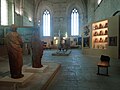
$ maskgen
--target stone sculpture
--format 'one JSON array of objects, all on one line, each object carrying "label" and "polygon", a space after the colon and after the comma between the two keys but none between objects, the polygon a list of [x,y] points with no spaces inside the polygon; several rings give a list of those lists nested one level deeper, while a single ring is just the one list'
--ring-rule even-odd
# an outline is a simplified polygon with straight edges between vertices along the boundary
[{"label": "stone sculpture", "polygon": [[40,39],[38,30],[35,30],[33,33],[31,44],[32,46],[32,67],[35,68],[40,68],[44,66],[41,64],[41,60],[43,53],[43,48],[44,50],[43,45],[43,44],[41,40]]},{"label": "stone sculpture", "polygon": [[8,50],[9,62],[10,70],[11,78],[17,79],[18,78],[22,78],[24,75],[22,73],[23,60],[22,55],[22,44],[23,44],[22,40],[20,36],[17,32],[17,26],[14,24],[12,24],[11,27],[11,32],[9,32],[6,36],[7,52]]}]

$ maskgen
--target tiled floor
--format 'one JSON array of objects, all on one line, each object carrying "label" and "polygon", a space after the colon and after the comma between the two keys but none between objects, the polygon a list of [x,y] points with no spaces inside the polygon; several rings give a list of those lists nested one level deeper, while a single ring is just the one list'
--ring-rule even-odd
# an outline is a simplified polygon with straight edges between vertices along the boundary
[{"label": "tiled floor", "polygon": [[[97,71],[97,62],[99,61],[99,57],[92,56],[82,55],[81,50],[76,50],[74,48],[69,56],[51,56],[51,52],[53,51],[46,51],[44,55],[43,60],[44,60],[52,62],[60,63],[61,64],[61,68],[59,72],[54,79],[52,83],[48,89],[49,90],[120,90],[120,60],[114,59],[111,58],[111,62],[110,60],[111,67],[109,67],[109,77],[106,76],[102,76],[96,75]],[[101,69],[101,72],[103,73],[107,70],[105,69]],[[48,57],[45,56],[47,55]]]},{"label": "tiled floor", "polygon": [[[104,76],[96,75],[97,71],[97,62],[99,61],[99,57],[84,55],[82,54],[80,49],[73,49],[70,55],[68,56],[52,56],[51,54],[56,51],[54,50],[45,50],[44,53],[42,60],[42,62],[51,62],[60,63],[61,65],[61,66],[60,70],[52,81],[52,82],[48,88],[48,90],[120,90],[120,60],[111,58],[110,62],[111,66],[110,68],[109,66],[109,75],[111,76]],[[0,77],[2,77],[9,73],[8,70],[9,70],[8,61],[7,59],[3,60],[4,59],[0,59]],[[32,58],[29,56],[24,56],[24,66],[25,64],[29,65],[31,64],[30,59]],[[101,72],[104,73],[105,69],[101,69]]]}]

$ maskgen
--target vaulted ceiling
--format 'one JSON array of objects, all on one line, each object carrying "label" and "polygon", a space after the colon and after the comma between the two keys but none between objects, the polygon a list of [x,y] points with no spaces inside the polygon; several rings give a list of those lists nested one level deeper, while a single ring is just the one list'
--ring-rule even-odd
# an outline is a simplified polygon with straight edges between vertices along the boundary
[{"label": "vaulted ceiling", "polygon": [[47,2],[55,4],[58,3],[56,4],[63,3],[61,4],[67,3],[71,3],[80,2],[79,6],[83,8],[80,8],[84,10],[82,11],[86,11],[87,5],[87,1],[89,0],[35,0],[35,7],[36,5],[35,10],[35,16],[37,16],[37,14],[39,11],[41,2]]}]

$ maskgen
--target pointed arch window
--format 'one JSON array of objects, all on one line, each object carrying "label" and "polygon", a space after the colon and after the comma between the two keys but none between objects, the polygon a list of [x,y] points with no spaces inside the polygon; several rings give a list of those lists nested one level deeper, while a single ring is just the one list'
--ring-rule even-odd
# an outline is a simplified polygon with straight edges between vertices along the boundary
[{"label": "pointed arch window", "polygon": [[43,36],[50,36],[50,12],[47,10],[45,10],[43,14]]},{"label": "pointed arch window", "polygon": [[14,24],[14,7],[15,9],[13,2],[12,4],[12,24]]},{"label": "pointed arch window", "polygon": [[73,9],[71,15],[71,35],[74,36],[79,35],[79,14],[77,9]]},{"label": "pointed arch window", "polygon": [[1,25],[8,25],[8,5],[7,0],[1,0]]}]

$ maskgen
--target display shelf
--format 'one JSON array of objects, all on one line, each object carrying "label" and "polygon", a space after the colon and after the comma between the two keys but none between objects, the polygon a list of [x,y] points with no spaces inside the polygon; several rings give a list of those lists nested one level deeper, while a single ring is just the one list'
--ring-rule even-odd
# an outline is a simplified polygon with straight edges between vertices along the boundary
[{"label": "display shelf", "polygon": [[108,20],[104,20],[104,21],[97,22],[92,24],[92,48],[97,49],[106,49],[108,45]]},{"label": "display shelf", "polygon": [[95,36],[104,35],[108,35],[108,28],[103,28],[105,29],[101,29],[93,30],[93,35],[91,36]]}]

